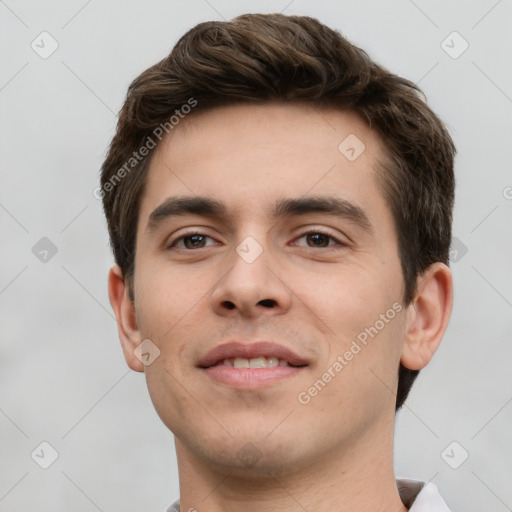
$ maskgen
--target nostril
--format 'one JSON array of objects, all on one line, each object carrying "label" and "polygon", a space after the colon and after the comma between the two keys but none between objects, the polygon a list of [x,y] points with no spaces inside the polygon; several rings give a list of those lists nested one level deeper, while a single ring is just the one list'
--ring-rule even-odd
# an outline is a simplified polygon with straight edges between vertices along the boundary
[{"label": "nostril", "polygon": [[275,306],[276,305],[276,301],[272,299],[265,299],[258,302],[258,304],[260,304],[264,306],[264,307],[268,307],[270,308]]},{"label": "nostril", "polygon": [[223,303],[223,307],[224,305],[227,309],[231,309],[230,310],[235,308],[235,306],[232,302],[228,301],[224,301]]}]

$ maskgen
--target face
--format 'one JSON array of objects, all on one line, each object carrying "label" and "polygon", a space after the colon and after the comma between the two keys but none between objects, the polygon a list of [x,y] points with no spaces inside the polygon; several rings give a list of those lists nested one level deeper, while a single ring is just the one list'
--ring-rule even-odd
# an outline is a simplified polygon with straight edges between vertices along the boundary
[{"label": "face", "polygon": [[[375,176],[378,163],[386,153],[381,141],[356,114],[333,110],[276,104],[263,106],[239,105],[198,112],[182,121],[165,143],[158,147],[151,164],[139,212],[134,280],[136,325],[139,341],[149,339],[156,358],[144,368],[150,395],[157,411],[180,445],[180,453],[218,467],[237,467],[241,471],[280,472],[379,438],[379,432],[392,430],[398,367],[404,338],[406,308],[401,303],[404,289],[393,219]],[[232,356],[239,356],[237,366],[276,364],[267,368],[234,368]],[[226,352],[216,351],[228,343]]]}]

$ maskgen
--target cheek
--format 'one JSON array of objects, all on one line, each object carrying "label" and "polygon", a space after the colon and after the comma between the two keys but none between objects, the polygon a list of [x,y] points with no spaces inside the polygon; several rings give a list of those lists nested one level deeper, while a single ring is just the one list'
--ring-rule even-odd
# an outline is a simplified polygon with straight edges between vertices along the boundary
[{"label": "cheek", "polygon": [[379,315],[386,312],[396,299],[392,298],[394,294],[389,292],[389,284],[381,280],[376,279],[373,268],[351,262],[345,265],[341,264],[334,267],[305,272],[297,273],[292,281],[299,297],[304,304],[321,318],[335,335],[344,338],[356,335],[379,319]]},{"label": "cheek", "polygon": [[[402,319],[397,316],[392,317],[395,311],[391,308],[387,323],[380,319],[368,321],[366,326],[360,329],[354,325],[345,330],[340,321],[336,338],[331,342],[329,359],[326,364],[316,370],[309,388],[303,390],[309,397],[318,394],[318,398],[311,399],[311,405],[320,414],[326,410],[331,410],[333,404],[337,404],[332,412],[334,424],[345,421],[348,410],[354,423],[361,424],[394,408],[400,353],[400,344]],[[345,318],[350,322],[350,318],[348,314]]]},{"label": "cheek", "polygon": [[400,288],[390,280],[385,280],[383,274],[355,265],[327,274],[311,276],[303,276],[296,284],[301,300],[321,321],[316,324],[326,332],[328,354],[318,369],[319,374],[331,368],[331,372],[338,373],[331,367],[340,356],[343,369],[339,374],[343,373],[348,381],[362,379],[366,384],[367,379],[377,382],[377,377],[371,374],[370,370],[386,381],[392,383],[398,365],[404,333],[403,318],[405,311],[400,301]]},{"label": "cheek", "polygon": [[[139,273],[135,276],[136,284],[136,308],[137,323],[143,339],[148,338],[157,346],[160,352],[156,361],[145,369],[148,385],[157,405],[159,389],[165,381],[170,393],[179,393],[179,382],[186,378],[190,369],[187,365],[194,356],[193,351],[197,345],[212,337],[211,324],[205,321],[210,294],[208,292],[212,287],[214,282],[205,275],[184,276],[183,270],[176,268],[171,270],[168,265],[156,263],[144,266],[139,265]],[[186,394],[176,401],[175,405],[186,403],[189,398]]]},{"label": "cheek", "polygon": [[196,275],[192,278],[184,276],[179,268],[171,270],[169,266],[156,261],[146,265],[140,264],[135,276],[135,305],[137,316],[138,327],[146,337],[165,338],[169,336],[171,332],[179,328],[189,316],[194,316],[194,312],[205,298],[205,293],[209,287],[203,276]]}]

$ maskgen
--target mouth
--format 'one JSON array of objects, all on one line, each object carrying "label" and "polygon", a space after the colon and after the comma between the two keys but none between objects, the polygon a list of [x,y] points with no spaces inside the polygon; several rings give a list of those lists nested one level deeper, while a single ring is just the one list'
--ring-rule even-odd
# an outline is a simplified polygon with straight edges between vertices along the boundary
[{"label": "mouth", "polygon": [[205,372],[207,376],[215,382],[240,389],[253,389],[291,377],[303,371],[308,366],[309,362],[285,347],[271,342],[260,342],[250,343],[230,342],[216,347],[198,362],[198,367]]},{"label": "mouth", "polygon": [[268,357],[262,356],[258,356],[250,359],[238,357],[227,358],[222,361],[220,361],[209,367],[218,366],[222,366],[231,368],[244,369],[270,368],[279,366],[284,367],[301,367],[307,365],[294,365],[290,363],[285,359],[281,359],[275,356]]}]

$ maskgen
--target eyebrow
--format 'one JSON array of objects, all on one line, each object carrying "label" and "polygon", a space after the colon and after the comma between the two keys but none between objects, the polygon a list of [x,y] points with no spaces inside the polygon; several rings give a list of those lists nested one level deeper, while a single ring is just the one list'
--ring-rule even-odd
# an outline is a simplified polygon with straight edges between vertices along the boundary
[{"label": "eyebrow", "polygon": [[[343,218],[353,223],[368,233],[373,234],[373,227],[367,215],[362,208],[344,199],[330,196],[308,196],[299,198],[284,198],[277,200],[269,216],[275,220],[291,216],[296,216],[313,213],[324,213]],[[212,198],[200,196],[180,196],[176,197],[170,197],[153,210],[149,216],[145,232],[155,231],[162,223],[170,218],[187,215],[196,215],[222,219],[226,219],[228,210],[225,204]]]}]

